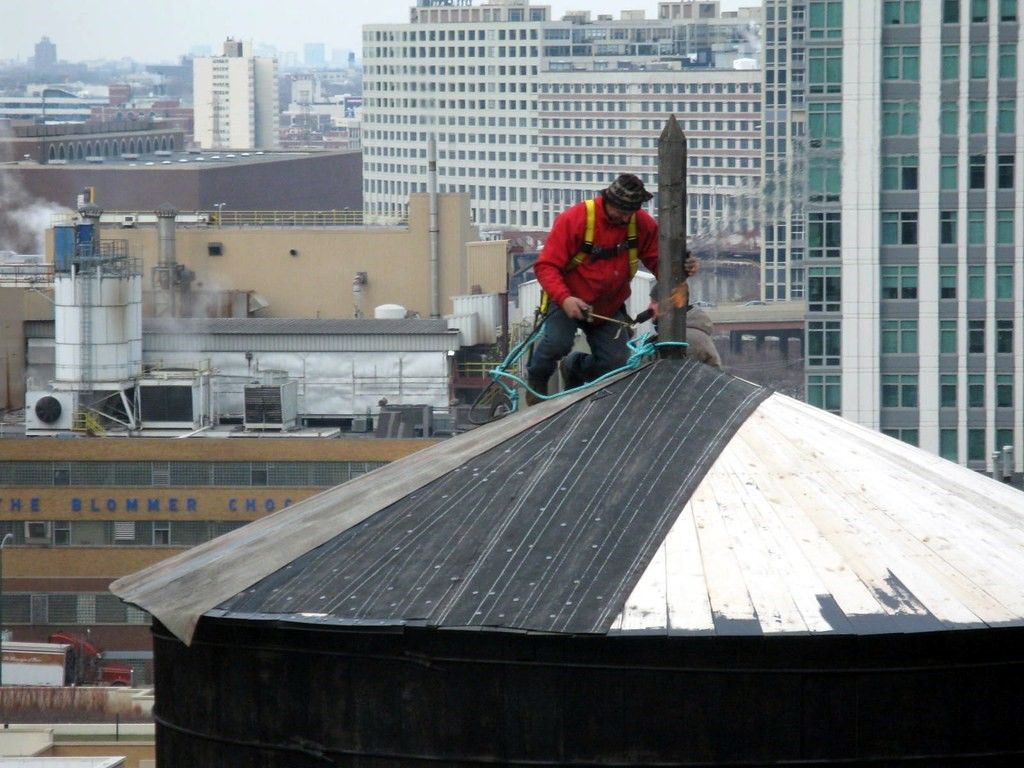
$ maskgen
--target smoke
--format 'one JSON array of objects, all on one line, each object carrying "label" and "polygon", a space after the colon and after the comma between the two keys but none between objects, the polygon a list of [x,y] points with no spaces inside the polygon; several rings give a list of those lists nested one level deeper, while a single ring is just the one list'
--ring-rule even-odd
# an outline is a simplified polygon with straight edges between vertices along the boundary
[{"label": "smoke", "polygon": [[19,165],[10,157],[12,144],[5,141],[10,132],[4,121],[0,121],[0,250],[9,250],[23,254],[43,254],[45,249],[45,230],[51,226],[54,215],[72,213],[70,209],[34,196],[26,191],[22,184]]}]

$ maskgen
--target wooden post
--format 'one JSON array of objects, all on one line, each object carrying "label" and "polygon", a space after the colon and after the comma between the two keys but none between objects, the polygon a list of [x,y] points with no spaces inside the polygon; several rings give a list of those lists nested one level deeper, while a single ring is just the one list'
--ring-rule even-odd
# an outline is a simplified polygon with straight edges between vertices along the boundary
[{"label": "wooden post", "polygon": [[[658,292],[659,314],[659,341],[686,342],[686,309],[688,302],[685,267],[686,251],[686,212],[687,194],[686,190],[687,156],[686,138],[675,117],[671,115],[659,138],[659,203],[658,210],[659,232],[659,271]],[[685,354],[685,347],[670,346],[661,348],[660,357],[681,359]]]}]

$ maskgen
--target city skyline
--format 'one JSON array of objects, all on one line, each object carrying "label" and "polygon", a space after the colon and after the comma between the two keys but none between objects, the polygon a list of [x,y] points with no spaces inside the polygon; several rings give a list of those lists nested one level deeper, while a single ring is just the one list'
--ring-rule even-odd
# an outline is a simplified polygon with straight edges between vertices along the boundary
[{"label": "city skyline", "polygon": [[[304,43],[324,43],[329,53],[334,49],[349,49],[361,55],[361,29],[364,24],[405,23],[416,0],[382,0],[373,4],[354,4],[340,12],[337,4],[324,0],[300,0],[292,13],[282,13],[280,4],[262,0],[211,4],[185,0],[172,6],[133,3],[122,0],[104,0],[99,8],[65,0],[33,5],[3,0],[5,22],[0,28],[0,58],[25,62],[32,56],[35,44],[45,35],[57,46],[58,60],[73,61],[128,58],[147,63],[174,62],[195,46],[208,46],[216,53],[226,37],[253,41],[256,46],[267,45],[301,54]],[[649,18],[655,18],[658,0],[553,0],[547,3],[537,1],[533,5],[550,5],[555,19],[571,10],[585,9],[595,13],[612,13],[617,18],[620,10],[644,9]],[[760,0],[720,0],[724,10],[761,5]]]}]

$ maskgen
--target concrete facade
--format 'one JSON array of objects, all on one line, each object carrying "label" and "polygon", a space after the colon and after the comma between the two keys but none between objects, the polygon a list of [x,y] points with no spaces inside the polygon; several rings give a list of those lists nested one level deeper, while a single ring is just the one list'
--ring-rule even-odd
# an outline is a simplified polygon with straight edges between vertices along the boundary
[{"label": "concrete facade", "polygon": [[203,149],[272,149],[278,144],[278,91],[276,59],[252,56],[250,46],[233,44],[230,40],[225,43],[224,55],[219,57],[200,57],[193,60],[193,84],[195,143]]}]

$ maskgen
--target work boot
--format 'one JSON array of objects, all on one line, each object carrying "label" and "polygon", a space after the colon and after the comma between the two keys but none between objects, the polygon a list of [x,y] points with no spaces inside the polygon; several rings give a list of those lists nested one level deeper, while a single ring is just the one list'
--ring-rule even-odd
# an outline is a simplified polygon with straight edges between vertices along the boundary
[{"label": "work boot", "polygon": [[528,389],[525,390],[525,402],[528,407],[533,406],[544,401],[539,395],[547,396],[547,380],[542,380],[530,377],[527,381]]}]

